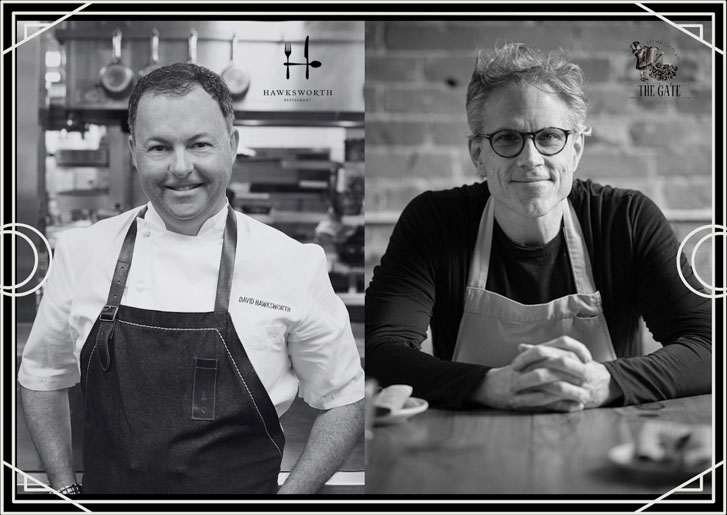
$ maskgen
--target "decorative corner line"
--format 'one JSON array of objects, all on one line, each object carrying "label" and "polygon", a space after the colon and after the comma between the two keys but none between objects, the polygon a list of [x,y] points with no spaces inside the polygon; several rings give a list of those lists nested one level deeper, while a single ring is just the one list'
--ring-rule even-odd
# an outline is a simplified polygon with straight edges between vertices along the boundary
[{"label": "decorative corner line", "polygon": [[699,485],[698,487],[688,488],[684,487],[679,489],[678,491],[680,492],[693,493],[700,493],[703,491],[704,487],[704,476],[699,476],[698,481],[699,479]]},{"label": "decorative corner line", "polygon": [[722,466],[724,462],[720,460],[720,462],[711,467],[705,471],[687,480],[681,484],[671,490],[660,496],[658,498],[636,510],[635,509],[635,513],[639,513],[642,512],[661,501],[673,493],[681,491],[691,491],[688,489],[682,490],[684,486],[689,484],[698,479],[702,480],[705,475],[710,473],[718,467]]},{"label": "decorative corner line", "polygon": [[82,5],[78,8],[63,16],[55,22],[47,24],[38,24],[33,26],[44,26],[44,28],[36,32],[29,36],[27,36],[27,31],[24,35],[24,39],[12,45],[6,49],[3,49],[3,55],[14,50],[15,49],[26,42],[36,37],[62,22],[74,14],[79,12],[92,4],[92,2],[87,2]]},{"label": "decorative corner line", "polygon": [[645,6],[645,5],[639,2],[636,2],[636,5],[677,29],[703,44],[719,54],[724,55],[723,50],[719,49],[714,45],[699,37],[687,30],[683,28],[679,25],[671,21],[662,15]]},{"label": "decorative corner line", "polygon": [[[92,511],[84,506],[38,480],[37,479],[5,461],[2,464],[24,477],[24,487],[25,491],[34,492],[45,492],[52,493],[61,498],[64,502],[72,504],[81,510],[88,513],[92,513]],[[38,486],[38,488],[28,488],[28,480]],[[49,500],[53,500],[52,496]]]},{"label": "decorative corner line", "polygon": [[704,27],[703,24],[678,24],[678,26],[684,29],[686,29],[693,28],[698,29],[699,33],[698,37],[703,40],[704,39],[703,34]]}]

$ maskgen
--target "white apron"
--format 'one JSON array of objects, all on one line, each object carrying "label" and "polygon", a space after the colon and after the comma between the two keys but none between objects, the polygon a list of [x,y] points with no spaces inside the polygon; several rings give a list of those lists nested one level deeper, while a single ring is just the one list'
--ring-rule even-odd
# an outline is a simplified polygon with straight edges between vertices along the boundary
[{"label": "white apron", "polygon": [[571,205],[567,200],[563,201],[564,235],[573,271],[577,293],[568,295],[544,304],[525,305],[485,289],[488,275],[494,220],[494,203],[489,199],[482,215],[467,284],[464,311],[453,356],[453,361],[473,363],[491,367],[501,367],[507,365],[517,356],[519,343],[539,344],[560,336],[567,335],[585,344],[596,361],[602,362],[616,359],[603,311],[601,296],[595,288],[591,266],[580,225]]}]

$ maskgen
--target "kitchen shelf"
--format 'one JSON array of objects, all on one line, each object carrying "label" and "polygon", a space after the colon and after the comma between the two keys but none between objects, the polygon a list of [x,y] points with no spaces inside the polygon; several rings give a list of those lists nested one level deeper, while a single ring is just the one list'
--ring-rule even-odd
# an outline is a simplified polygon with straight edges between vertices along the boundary
[{"label": "kitchen shelf", "polygon": [[91,189],[86,189],[72,190],[58,191],[56,194],[60,196],[88,197],[103,196],[109,195],[109,188],[95,188]]},{"label": "kitchen shelf", "polygon": [[[260,221],[267,224],[282,223],[318,223],[326,218],[326,213],[287,211],[274,211],[269,214],[263,214],[249,213],[247,215]],[[345,225],[355,226],[364,224],[364,215],[344,215],[342,222]]]},{"label": "kitchen shelf", "polygon": [[[235,125],[250,126],[331,127],[364,128],[364,113],[356,111],[257,111],[235,110]],[[128,113],[126,105],[128,99],[116,101],[116,105],[76,105],[65,107],[52,104],[48,111],[49,130],[68,129],[67,120],[71,117],[81,130],[84,123],[94,123],[99,124],[116,123],[126,128]],[[118,102],[124,102],[124,107],[120,106]]]},{"label": "kitchen shelf", "polygon": [[365,304],[365,296],[363,292],[351,293],[341,292],[336,294],[343,301],[346,306],[353,307],[363,307]]},{"label": "kitchen shelf", "polygon": [[[283,38],[283,33],[279,33],[279,37],[273,37],[269,34],[255,37],[245,36],[234,30],[218,30],[212,27],[200,26],[200,22],[189,21],[189,25],[165,26],[161,34],[161,40],[166,43],[174,40],[185,43],[189,38],[190,30],[193,26],[197,30],[198,42],[205,41],[221,41],[229,43],[234,33],[238,34],[237,43],[278,43],[289,42],[295,44],[302,44],[306,38],[299,35],[293,37]],[[126,26],[124,21],[119,23],[105,26],[86,26],[79,28],[56,29],[53,34],[57,40],[62,43],[69,40],[96,40],[105,42],[110,41],[112,26],[120,28],[123,32],[123,40],[140,40],[145,43],[149,42],[150,34],[150,28],[138,28]],[[361,35],[351,31],[338,30],[320,31],[315,36],[315,44],[349,44],[353,42],[363,43],[364,39]],[[152,26],[161,26],[158,21]],[[152,22],[146,22],[147,26]]]}]

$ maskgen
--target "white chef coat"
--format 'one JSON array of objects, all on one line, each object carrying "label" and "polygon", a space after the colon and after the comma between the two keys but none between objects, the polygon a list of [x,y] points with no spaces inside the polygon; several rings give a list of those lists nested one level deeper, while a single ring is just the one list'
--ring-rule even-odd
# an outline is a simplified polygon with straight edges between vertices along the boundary
[{"label": "white chef coat", "polygon": [[[364,377],[345,305],[333,291],[328,275],[325,255],[320,246],[299,243],[281,232],[236,211],[238,227],[237,247],[229,310],[237,334],[280,416],[289,408],[298,393],[313,408],[328,409],[352,403],[364,397]],[[56,390],[71,387],[80,380],[79,358],[82,347],[107,299],[114,268],[125,234],[138,208],[85,228],[68,230],[59,236],[49,279],[24,351],[18,377],[19,383],[30,390]],[[145,219],[137,219],[137,234],[132,264],[122,299],[122,305],[151,310],[185,312],[213,312],[227,206],[205,222],[196,236],[188,236],[166,230],[164,222],[149,202]]]}]

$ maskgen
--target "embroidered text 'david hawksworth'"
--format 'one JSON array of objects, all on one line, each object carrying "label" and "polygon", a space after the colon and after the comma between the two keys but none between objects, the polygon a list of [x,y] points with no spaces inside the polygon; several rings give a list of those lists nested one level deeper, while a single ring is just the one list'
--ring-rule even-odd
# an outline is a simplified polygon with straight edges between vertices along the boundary
[{"label": "embroidered text 'david hawksworth'", "polygon": [[291,308],[288,306],[272,302],[262,300],[254,298],[244,296],[240,296],[238,301],[241,303],[245,303],[261,307],[282,311],[287,312],[291,312]]}]

